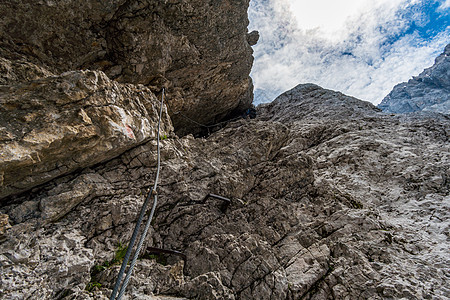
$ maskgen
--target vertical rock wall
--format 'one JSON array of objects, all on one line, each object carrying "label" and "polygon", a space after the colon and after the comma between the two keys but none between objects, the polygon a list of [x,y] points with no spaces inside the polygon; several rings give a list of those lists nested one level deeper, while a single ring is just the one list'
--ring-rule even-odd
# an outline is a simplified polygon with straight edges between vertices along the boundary
[{"label": "vertical rock wall", "polygon": [[250,44],[256,43],[255,34],[247,34],[247,9],[249,0],[215,0],[127,1],[123,0],[107,1],[70,0],[62,1],[23,1],[12,0],[0,2],[2,17],[0,21],[0,130],[0,198],[21,192],[59,176],[112,158],[156,136],[158,100],[154,94],[166,87],[166,111],[171,118],[163,120],[164,135],[169,135],[173,125],[177,134],[199,133],[204,129],[200,124],[215,123],[250,106],[252,99],[252,84],[249,75],[253,59]]},{"label": "vertical rock wall", "polygon": [[35,64],[56,73],[72,70],[91,69],[102,70],[112,79],[124,83],[144,84],[158,91],[164,86],[168,89],[168,99],[170,103],[170,112],[177,132],[183,134],[199,131],[199,125],[187,118],[203,124],[213,123],[236,111],[244,110],[252,103],[252,84],[249,75],[253,59],[251,48],[247,39],[247,9],[249,0],[193,1],[178,0],[164,1],[149,0],[145,1],[75,1],[3,1],[0,6],[3,15],[0,24],[0,56],[9,60]]}]

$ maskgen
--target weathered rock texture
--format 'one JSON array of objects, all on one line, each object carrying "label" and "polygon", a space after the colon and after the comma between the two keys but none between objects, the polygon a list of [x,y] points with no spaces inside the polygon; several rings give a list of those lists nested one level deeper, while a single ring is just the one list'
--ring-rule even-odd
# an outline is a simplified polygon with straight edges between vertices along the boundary
[{"label": "weathered rock texture", "polygon": [[[114,158],[125,151],[156,136],[156,132],[160,103],[149,89],[142,86],[120,84],[109,79],[103,72],[87,71],[73,71],[16,85],[4,85],[0,87],[0,170],[0,198],[29,189],[56,177],[84,167]],[[173,129],[166,113],[162,125],[162,134],[166,135]]]},{"label": "weathered rock texture", "polygon": [[411,79],[406,83],[401,83],[395,86],[393,90],[388,94],[378,106],[385,112],[396,113],[407,113],[419,111],[426,111],[437,112],[446,114],[450,114],[450,43],[441,55],[437,57],[433,66],[424,70],[421,74]]},{"label": "weathered rock texture", "polygon": [[[152,0],[141,1],[125,0],[103,1],[98,0],[40,1],[21,1],[13,0],[0,2],[1,19],[0,24],[0,67],[2,71],[0,82],[25,79],[34,79],[44,76],[49,72],[57,74],[67,71],[88,69],[105,71],[109,78],[122,83],[144,84],[159,91],[164,85],[167,89],[171,116],[177,132],[181,134],[200,131],[201,127],[189,119],[206,124],[220,120],[232,113],[247,108],[252,103],[252,84],[249,75],[253,59],[250,44],[255,44],[258,36],[254,34],[247,36],[247,9],[249,0],[217,1],[197,0],[193,1],[177,0],[166,1]],[[14,67],[27,70],[26,74],[14,71]]]},{"label": "weathered rock texture", "polygon": [[250,45],[257,42],[258,32],[247,33],[247,14],[248,0],[230,1],[124,1],[71,1],[1,1],[0,29],[0,198],[27,190],[56,177],[113,158],[155,136],[158,101],[153,93],[166,87],[166,104],[162,135],[169,135],[172,127],[167,117],[168,112],[178,134],[198,133],[205,129],[201,124],[216,122],[248,107],[252,100],[252,84],[249,75],[252,63],[252,51]]},{"label": "weathered rock texture", "polygon": [[[383,114],[371,104],[312,85],[301,85],[281,96],[274,103],[258,108],[259,116],[254,120],[239,120],[205,139],[171,138],[162,141],[162,166],[158,209],[146,244],[184,252],[188,259],[146,254],[138,263],[127,293],[128,299],[157,299],[154,294],[194,299],[444,299],[448,297],[449,235],[449,141],[450,119],[440,114],[432,118],[420,115],[392,116]],[[110,295],[119,267],[114,258],[130,237],[136,215],[156,172],[156,142],[152,140],[104,164],[56,179],[25,195],[10,197],[0,212],[8,217],[10,226],[0,244],[0,295],[6,299],[106,299]],[[214,199],[202,200],[209,192],[231,198],[232,202],[226,209],[220,201]]]}]

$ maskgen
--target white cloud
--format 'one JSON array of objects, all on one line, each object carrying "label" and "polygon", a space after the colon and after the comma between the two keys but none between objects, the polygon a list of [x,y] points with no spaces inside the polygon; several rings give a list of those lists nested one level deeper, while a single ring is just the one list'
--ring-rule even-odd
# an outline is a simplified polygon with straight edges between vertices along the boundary
[{"label": "white cloud", "polygon": [[402,0],[379,0],[374,2],[373,0],[342,0],[338,1],[334,0],[317,0],[313,1],[307,0],[288,0],[290,7],[299,27],[303,29],[318,29],[321,33],[323,35],[332,40],[340,38],[347,32],[342,30],[345,26],[349,19],[353,18],[381,4],[385,5],[396,6]]},{"label": "white cloud", "polygon": [[440,7],[440,9],[445,9],[450,8],[450,0],[446,0]]},{"label": "white cloud", "polygon": [[410,20],[399,17],[398,11],[419,2],[419,0],[318,0],[314,1],[298,0],[252,0],[250,9],[251,29],[260,30],[261,39],[255,47],[255,61],[252,73],[256,90],[255,97],[257,102],[265,102],[300,83],[312,82],[327,88],[341,91],[347,94],[378,104],[394,85],[420,73],[426,67],[431,66],[436,55],[440,53],[449,41],[450,28],[430,40],[420,43],[420,38],[414,33],[402,35]]}]

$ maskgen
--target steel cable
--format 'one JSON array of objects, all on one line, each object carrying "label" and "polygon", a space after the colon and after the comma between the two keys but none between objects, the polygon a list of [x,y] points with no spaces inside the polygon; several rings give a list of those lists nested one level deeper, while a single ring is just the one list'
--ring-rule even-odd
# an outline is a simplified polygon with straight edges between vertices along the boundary
[{"label": "steel cable", "polygon": [[144,217],[149,200],[153,194],[154,199],[151,211],[140,239],[136,250],[126,276],[119,293],[117,300],[120,300],[124,293],[131,277],[132,272],[140,252],[152,220],[157,203],[157,189],[160,171],[160,130],[165,90],[163,88],[162,92],[157,133],[157,171],[154,184],[146,198],[140,212],[140,214],[128,246],[127,251],[117,278],[110,300],[115,300],[127,265],[142,222]]}]

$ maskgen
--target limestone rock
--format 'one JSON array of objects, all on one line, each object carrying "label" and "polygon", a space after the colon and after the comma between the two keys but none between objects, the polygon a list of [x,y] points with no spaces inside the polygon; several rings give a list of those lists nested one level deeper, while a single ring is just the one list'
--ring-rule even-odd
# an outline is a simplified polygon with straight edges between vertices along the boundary
[{"label": "limestone rock", "polygon": [[[63,294],[67,286],[71,285],[74,291],[84,290],[85,285],[80,284],[90,279],[90,270],[93,265],[93,258],[92,251],[83,247],[85,239],[77,230],[63,233],[57,229],[35,230],[19,225],[12,228],[8,239],[0,245],[0,260],[2,267],[2,274],[0,278],[0,292],[5,299],[21,299],[25,296],[42,299],[51,299],[59,294]],[[47,237],[42,240],[41,235]],[[70,282],[75,283],[73,286]]]},{"label": "limestone rock", "polygon": [[3,85],[30,81],[54,75],[54,74],[44,68],[29,62],[22,60],[10,60],[0,57],[0,84]]},{"label": "limestone rock", "polygon": [[96,196],[110,194],[111,187],[105,179],[97,174],[83,174],[67,184],[62,184],[57,186],[49,192],[49,196],[39,202],[39,209],[42,214],[42,219],[51,222],[56,221],[72,210],[77,205],[83,201],[88,200]]},{"label": "limestone rock", "polygon": [[[450,261],[448,253],[450,152],[448,138],[450,119],[441,114],[386,115],[369,103],[309,84],[298,86],[271,103],[258,108],[258,118],[251,120],[239,120],[203,139],[169,137],[161,142],[162,167],[159,188],[159,202],[144,249],[149,246],[180,251],[186,255],[185,262],[174,256],[163,257],[143,252],[126,295],[130,299],[157,299],[163,297],[214,299],[402,299],[443,299],[449,294],[447,269]],[[44,299],[108,299],[119,267],[118,263],[110,264],[131,235],[135,219],[156,171],[156,142],[151,140],[107,162],[52,180],[29,194],[6,198],[0,212],[8,215],[12,226],[0,243],[1,293],[12,300],[34,296]],[[211,192],[232,199],[228,206],[218,199],[204,197]]]},{"label": "limestone rock", "polygon": [[7,229],[11,228],[11,226],[9,223],[9,216],[5,214],[0,214],[0,240],[4,238],[5,234]]},{"label": "limestone rock", "polygon": [[[207,124],[217,122],[235,111],[239,112],[249,107],[252,101],[252,83],[249,75],[253,59],[250,44],[257,42],[253,33],[247,39],[247,8],[250,0],[225,1],[185,0],[161,1],[154,0],[136,1],[115,0],[106,2],[98,0],[40,1],[14,1],[1,2],[2,19],[0,23],[0,68],[7,71],[0,79],[2,85],[5,81],[35,79],[36,77],[76,70],[102,70],[112,79],[124,83],[143,84],[157,90],[166,87],[168,92],[167,98],[170,103],[170,112],[176,131],[182,135],[202,130],[196,122]],[[9,70],[13,65],[22,68],[28,66],[27,75]]]},{"label": "limestone rock", "polygon": [[259,32],[254,30],[254,31],[251,32],[247,34],[247,40],[250,46],[256,45],[259,39]]},{"label": "limestone rock", "polygon": [[446,114],[450,114],[450,43],[441,55],[437,57],[433,66],[424,70],[421,74],[411,79],[406,83],[401,83],[395,86],[393,90],[388,94],[378,106],[385,112],[394,113],[407,113],[419,111],[426,111],[437,112]]},{"label": "limestone rock", "polygon": [[371,103],[354,98],[335,91],[324,89],[317,85],[309,83],[310,84],[301,84],[277,97],[274,101],[268,104],[264,104],[260,106],[262,117],[265,120],[269,120],[284,123],[291,123],[294,121],[301,121],[312,120],[316,121],[325,120],[342,120],[357,119],[372,116],[376,116],[381,110],[372,105]]},{"label": "limestone rock", "polygon": [[[0,157],[0,197],[18,193],[78,169],[108,160],[156,136],[159,101],[146,87],[122,84],[110,80],[104,73],[96,71],[71,71],[62,74],[28,82],[1,86],[0,103]],[[162,135],[169,134],[172,127],[166,113],[162,125]]]}]

